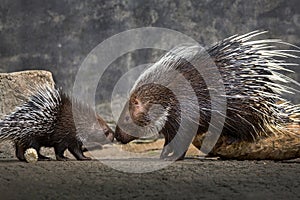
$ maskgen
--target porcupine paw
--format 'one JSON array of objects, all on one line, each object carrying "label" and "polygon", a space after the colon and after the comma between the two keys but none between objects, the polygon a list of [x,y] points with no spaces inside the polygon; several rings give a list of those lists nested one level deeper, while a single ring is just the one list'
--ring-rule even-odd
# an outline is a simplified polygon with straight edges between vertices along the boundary
[{"label": "porcupine paw", "polygon": [[78,160],[83,161],[88,160],[92,160],[92,158],[90,157],[83,156],[85,157],[78,158]]},{"label": "porcupine paw", "polygon": [[172,156],[169,156],[162,159],[165,161],[175,161],[177,159]]},{"label": "porcupine paw", "polygon": [[165,145],[161,153],[160,158],[161,159],[165,159],[169,157],[168,155],[173,152],[173,149],[170,145],[168,146]]},{"label": "porcupine paw", "polygon": [[169,156],[167,155],[161,154],[160,159],[162,159],[166,161],[175,161],[184,160],[184,159],[186,152],[184,153],[180,156],[178,154],[174,153],[173,154]]},{"label": "porcupine paw", "polygon": [[173,154],[169,156],[169,154],[162,154],[160,155],[160,159],[161,159],[165,161],[175,161],[176,160],[176,156]]},{"label": "porcupine paw", "polygon": [[38,157],[38,161],[48,161],[53,160],[49,157],[45,156],[39,154]]},{"label": "porcupine paw", "polygon": [[61,161],[66,161],[71,160],[69,158],[64,156],[60,156],[56,155],[56,160]]},{"label": "porcupine paw", "polygon": [[184,157],[179,157],[178,159],[178,156],[174,155],[170,155],[172,156],[168,156],[164,158],[163,159],[163,160],[168,161],[175,161],[184,160]]}]

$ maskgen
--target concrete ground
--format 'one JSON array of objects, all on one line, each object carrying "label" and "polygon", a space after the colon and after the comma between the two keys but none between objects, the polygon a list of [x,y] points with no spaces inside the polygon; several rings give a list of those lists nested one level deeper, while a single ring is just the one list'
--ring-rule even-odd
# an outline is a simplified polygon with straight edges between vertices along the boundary
[{"label": "concrete ground", "polygon": [[[36,163],[27,163],[18,161],[8,152],[3,151],[4,146],[2,145],[0,156],[0,199],[120,199],[300,199],[300,159],[282,162],[264,161],[238,161],[204,160],[189,156],[183,161],[178,161],[169,165],[162,169],[146,173],[128,173],[116,170],[107,165],[107,162],[120,164],[133,170],[151,166],[151,162],[144,157],[145,153],[141,157],[133,158],[122,157],[117,159],[109,159],[109,151],[112,157],[116,158],[115,152],[110,148],[91,153],[97,156],[106,155],[100,161],[96,160],[90,161],[40,161]],[[153,150],[151,155],[159,154],[159,151]]]}]

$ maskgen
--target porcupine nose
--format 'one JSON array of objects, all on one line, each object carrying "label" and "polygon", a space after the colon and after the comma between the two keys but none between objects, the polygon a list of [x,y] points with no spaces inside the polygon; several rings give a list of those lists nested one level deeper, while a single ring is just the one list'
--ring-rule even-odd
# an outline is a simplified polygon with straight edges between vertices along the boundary
[{"label": "porcupine nose", "polygon": [[103,130],[106,137],[110,142],[113,142],[114,138],[114,133],[113,132],[110,128],[106,128]]}]

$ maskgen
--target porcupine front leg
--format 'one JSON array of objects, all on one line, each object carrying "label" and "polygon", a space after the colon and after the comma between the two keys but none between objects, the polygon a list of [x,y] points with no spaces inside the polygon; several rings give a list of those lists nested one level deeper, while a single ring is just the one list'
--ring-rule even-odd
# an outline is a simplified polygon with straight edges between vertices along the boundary
[{"label": "porcupine front leg", "polygon": [[87,157],[83,154],[82,145],[77,142],[72,143],[74,144],[69,145],[68,149],[74,156],[77,160],[91,160],[91,158],[89,157]]},{"label": "porcupine front leg", "polygon": [[64,153],[67,148],[67,146],[63,144],[56,144],[54,147],[56,158],[58,161],[65,161],[69,159],[70,158],[65,157],[64,154]]}]

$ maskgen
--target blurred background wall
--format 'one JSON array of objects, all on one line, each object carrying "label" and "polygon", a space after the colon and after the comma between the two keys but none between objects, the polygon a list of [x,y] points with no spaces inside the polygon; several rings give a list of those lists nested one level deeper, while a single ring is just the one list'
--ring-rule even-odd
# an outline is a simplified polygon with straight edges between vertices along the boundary
[{"label": "blurred background wall", "polygon": [[[205,45],[209,45],[234,34],[241,34],[256,30],[268,30],[266,37],[279,38],[287,42],[300,46],[300,0],[255,0],[251,1],[233,0],[160,0],[147,1],[143,0],[112,0],[108,1],[90,0],[0,0],[0,72],[10,72],[31,69],[44,69],[52,72],[57,84],[66,90],[71,91],[77,71],[83,60],[92,49],[107,38],[122,31],[145,26],[151,26],[168,28],[184,33]],[[125,55],[116,60],[105,74],[105,78],[99,83],[97,101],[106,102],[110,97],[110,92],[114,84],[123,73],[134,66],[156,60],[162,52],[140,50]],[[293,67],[297,73],[289,75],[300,82],[300,67]],[[289,96],[290,99],[299,103],[299,94]],[[300,65],[300,60],[292,60]]]}]

